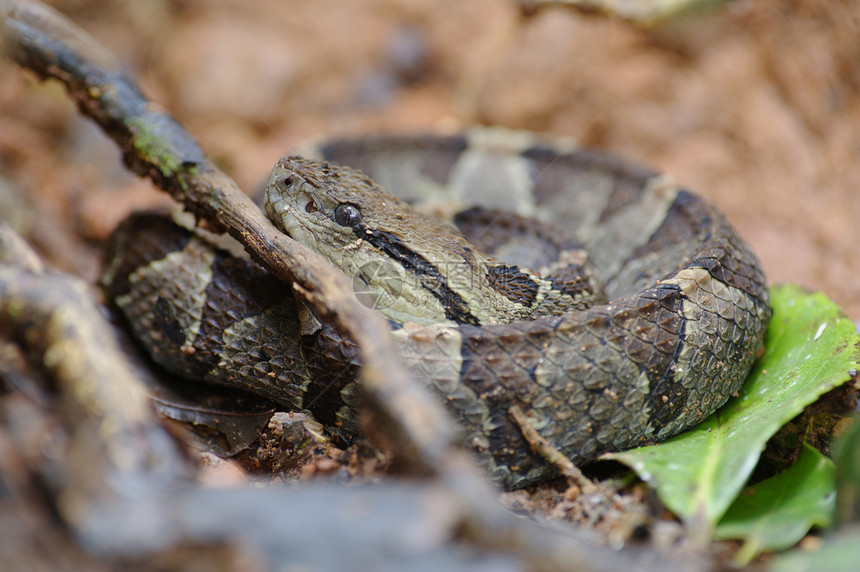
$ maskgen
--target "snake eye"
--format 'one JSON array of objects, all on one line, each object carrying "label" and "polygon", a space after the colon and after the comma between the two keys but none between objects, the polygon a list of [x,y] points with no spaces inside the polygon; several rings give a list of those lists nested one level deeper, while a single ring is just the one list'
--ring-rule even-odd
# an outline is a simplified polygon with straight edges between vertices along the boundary
[{"label": "snake eye", "polygon": [[362,219],[361,213],[358,207],[352,204],[346,203],[342,203],[334,210],[334,219],[340,226],[351,227],[360,223]]}]

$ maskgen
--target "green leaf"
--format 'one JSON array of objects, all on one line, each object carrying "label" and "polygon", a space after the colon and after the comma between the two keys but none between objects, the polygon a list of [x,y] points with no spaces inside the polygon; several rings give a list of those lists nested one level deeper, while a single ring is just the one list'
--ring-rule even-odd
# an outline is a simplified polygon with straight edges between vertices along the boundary
[{"label": "green leaf", "polygon": [[745,489],[730,507],[721,521],[716,525],[715,538],[719,540],[741,539],[745,541],[735,557],[735,564],[740,566],[746,565],[763,550],[777,551],[786,549],[798,542],[813,526],[827,527],[833,519],[835,506],[834,464],[810,445],[805,445],[801,455],[795,464],[781,474]]},{"label": "green leaf", "polygon": [[766,335],[766,352],[758,362],[739,395],[697,427],[664,443],[607,456],[631,466],[641,478],[654,486],[663,503],[684,521],[693,539],[701,544],[710,539],[715,524],[735,498],[754,467],[766,442],[778,429],[821,395],[850,379],[850,372],[860,367],[860,353],[857,346],[858,339],[854,326],[831,300],[821,293],[806,293],[796,286],[786,285],[773,288],[771,294],[774,314]]},{"label": "green leaf", "polygon": [[836,468],[837,510],[836,514],[837,526],[860,520],[860,416],[855,415],[851,425],[838,441],[834,457]]}]

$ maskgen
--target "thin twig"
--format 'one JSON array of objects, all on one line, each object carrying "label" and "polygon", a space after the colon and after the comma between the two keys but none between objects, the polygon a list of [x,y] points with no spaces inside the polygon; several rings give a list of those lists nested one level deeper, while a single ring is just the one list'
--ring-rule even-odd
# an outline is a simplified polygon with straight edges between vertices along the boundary
[{"label": "thin twig", "polygon": [[508,413],[519,429],[532,451],[557,469],[566,478],[578,486],[584,494],[590,494],[598,491],[598,486],[584,475],[578,467],[567,457],[538,433],[530,423],[527,416],[518,405],[514,405],[508,408]]}]

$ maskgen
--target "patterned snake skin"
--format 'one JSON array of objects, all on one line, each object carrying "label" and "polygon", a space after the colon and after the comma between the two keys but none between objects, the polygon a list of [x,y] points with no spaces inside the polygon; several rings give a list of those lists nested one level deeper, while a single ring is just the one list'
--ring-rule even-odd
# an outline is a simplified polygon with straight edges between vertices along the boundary
[{"label": "patterned snake skin", "polygon": [[[314,148],[319,159],[360,169],[368,177],[289,158],[278,163],[269,182],[269,214],[286,231],[340,263],[354,250],[369,249],[398,263],[394,268],[376,258],[344,268],[389,318],[404,361],[415,375],[436,389],[460,422],[464,441],[475,450],[494,480],[512,489],[552,476],[554,469],[532,450],[509,412],[516,405],[539,435],[574,462],[586,462],[602,453],[663,440],[700,422],[739,389],[760,350],[770,313],[766,281],[755,255],[712,205],[650,171],[592,151],[565,151],[530,134],[480,130],[456,137],[378,137],[334,142]],[[124,223],[115,234],[103,283],[155,360],[169,369],[210,382],[248,389],[293,408],[312,412],[333,434],[355,434],[355,377],[358,367],[354,346],[295,300],[287,287],[242,257],[236,257],[162,218],[144,214]],[[481,276],[480,287],[503,308],[484,312],[485,304],[468,299],[476,283],[458,284],[436,253],[437,239],[422,235],[424,226],[376,223],[384,198],[367,177],[421,209],[453,222],[488,258],[463,245],[458,256]],[[334,249],[325,228],[303,230],[281,217],[293,207],[279,194],[298,182],[305,193],[317,194],[300,209],[342,228],[345,242]],[[396,289],[375,287],[369,273],[379,275]],[[355,193],[350,186],[357,176],[372,191]]]}]

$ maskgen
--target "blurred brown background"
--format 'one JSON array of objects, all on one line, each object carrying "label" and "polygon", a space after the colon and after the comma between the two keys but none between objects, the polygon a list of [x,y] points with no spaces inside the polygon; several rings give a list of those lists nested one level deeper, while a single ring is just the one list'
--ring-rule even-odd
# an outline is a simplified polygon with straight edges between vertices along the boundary
[{"label": "blurred brown background", "polygon": [[[258,186],[276,160],[309,137],[388,131],[450,131],[475,122],[567,135],[586,145],[613,151],[666,172],[717,204],[757,250],[772,281],[790,281],[827,292],[856,320],[860,317],[856,217],[860,206],[860,88],[860,3],[850,1],[734,0],[720,9],[646,32],[611,18],[547,8],[525,19],[514,4],[501,0],[242,0],[111,1],[69,0],[50,2],[126,61],[146,93],[173,113],[245,190]],[[0,218],[14,222],[55,266],[93,279],[98,272],[97,244],[129,210],[167,202],[167,198],[123,171],[117,150],[90,123],[78,117],[62,90],[4,62],[0,62]]]}]

